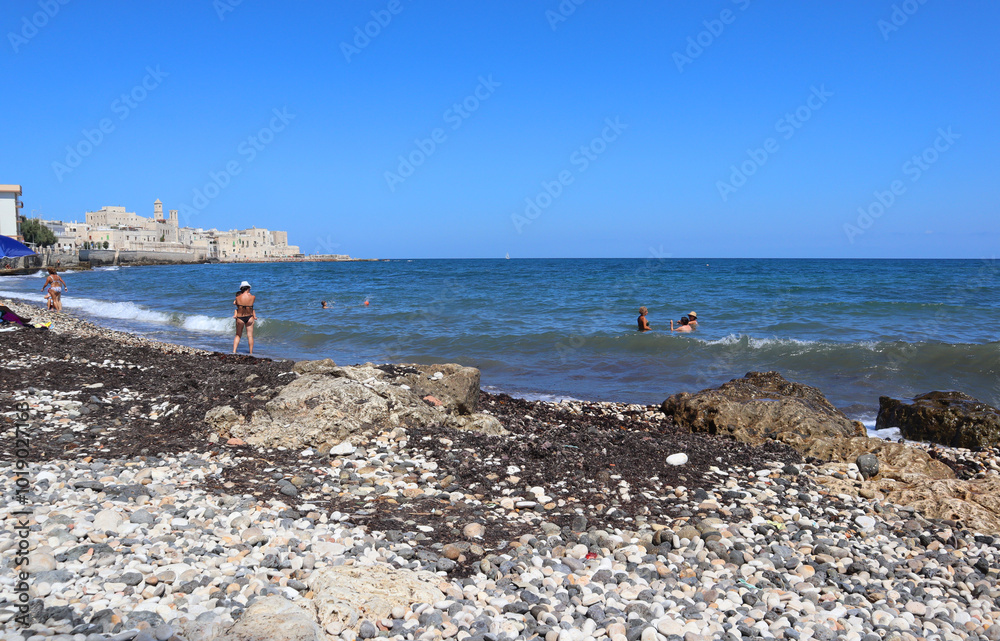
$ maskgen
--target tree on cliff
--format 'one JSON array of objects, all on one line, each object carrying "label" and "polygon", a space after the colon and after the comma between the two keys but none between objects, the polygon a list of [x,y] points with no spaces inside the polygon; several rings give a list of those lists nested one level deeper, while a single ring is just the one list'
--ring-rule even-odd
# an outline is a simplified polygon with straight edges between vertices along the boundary
[{"label": "tree on cliff", "polygon": [[108,249],[109,245],[109,240],[108,242],[107,240],[103,242],[103,247],[104,249]]},{"label": "tree on cliff", "polygon": [[55,234],[39,220],[38,218],[25,220],[21,225],[21,232],[26,243],[32,244],[43,247],[53,246],[56,242]]}]

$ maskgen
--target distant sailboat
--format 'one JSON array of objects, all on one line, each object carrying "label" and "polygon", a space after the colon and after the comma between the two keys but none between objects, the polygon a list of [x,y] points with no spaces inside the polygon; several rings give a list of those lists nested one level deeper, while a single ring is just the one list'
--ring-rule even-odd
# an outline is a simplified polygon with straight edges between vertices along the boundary
[{"label": "distant sailboat", "polygon": [[505,257],[508,261],[510,258],[510,256],[508,252],[505,256]]}]

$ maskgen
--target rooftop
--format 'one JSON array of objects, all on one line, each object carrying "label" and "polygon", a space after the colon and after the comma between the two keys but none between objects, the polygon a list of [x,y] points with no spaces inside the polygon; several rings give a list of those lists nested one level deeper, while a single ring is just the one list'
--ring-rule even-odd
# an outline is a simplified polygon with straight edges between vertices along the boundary
[{"label": "rooftop", "polygon": [[6,185],[0,184],[0,193],[14,193],[21,196],[22,191],[20,185]]}]

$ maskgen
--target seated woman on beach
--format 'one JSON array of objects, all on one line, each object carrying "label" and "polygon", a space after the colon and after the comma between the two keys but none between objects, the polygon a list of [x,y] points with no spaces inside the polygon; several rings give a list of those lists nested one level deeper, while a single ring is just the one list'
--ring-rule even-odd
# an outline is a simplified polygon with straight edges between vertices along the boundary
[{"label": "seated woman on beach", "polygon": [[61,294],[64,290],[68,291],[68,287],[65,282],[58,274],[55,268],[49,266],[47,270],[49,274],[42,288],[43,292],[48,287],[51,300],[51,305],[57,311],[62,311]]},{"label": "seated woman on beach", "polygon": [[689,316],[683,316],[680,320],[680,324],[676,329],[674,326],[674,321],[672,320],[670,321],[671,327],[671,331],[684,332],[691,332],[693,328],[689,324]]},{"label": "seated woman on beach", "polygon": [[243,329],[246,326],[249,348],[249,355],[253,354],[254,341],[253,336],[253,327],[256,317],[254,308],[255,296],[249,293],[251,287],[248,281],[242,281],[239,292],[236,295],[234,302],[235,307],[234,312],[234,317],[236,320],[236,334],[233,345],[233,354],[236,354],[239,343],[242,337]]},{"label": "seated woman on beach", "polygon": [[637,319],[638,331],[643,332],[651,330],[651,328],[646,317],[648,313],[648,309],[644,306],[639,308],[639,316]]}]

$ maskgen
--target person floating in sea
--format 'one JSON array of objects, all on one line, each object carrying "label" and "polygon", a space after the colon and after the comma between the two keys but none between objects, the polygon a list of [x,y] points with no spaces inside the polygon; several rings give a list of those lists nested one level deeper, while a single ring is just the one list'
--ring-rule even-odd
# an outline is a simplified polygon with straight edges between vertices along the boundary
[{"label": "person floating in sea", "polygon": [[324,309],[329,309],[328,305],[326,301],[321,301],[321,308]]},{"label": "person floating in sea", "polygon": [[253,336],[253,326],[256,319],[256,314],[254,308],[255,296],[248,291],[251,289],[249,282],[244,280],[241,284],[239,292],[236,295],[234,302],[235,307],[234,312],[234,317],[236,320],[236,334],[233,345],[233,354],[236,354],[239,343],[242,337],[244,327],[246,327],[249,347],[249,355],[253,354],[254,341]]},{"label": "person floating in sea", "polygon": [[650,326],[646,317],[648,313],[648,309],[644,306],[639,308],[639,315],[637,319],[638,331],[643,332],[649,331],[652,329]]},{"label": "person floating in sea", "polygon": [[50,301],[53,308],[57,311],[62,311],[61,295],[64,290],[68,292],[68,287],[65,282],[58,274],[55,268],[49,267],[47,270],[49,274],[42,288],[43,292],[47,288],[49,289]]},{"label": "person floating in sea", "polygon": [[698,324],[696,312],[693,311],[688,314],[689,324],[692,328],[697,328]]},{"label": "person floating in sea", "polygon": [[684,315],[680,320],[680,325],[675,328],[673,319],[670,321],[671,327],[671,331],[684,332],[691,332],[693,329],[690,324],[689,317]]}]

